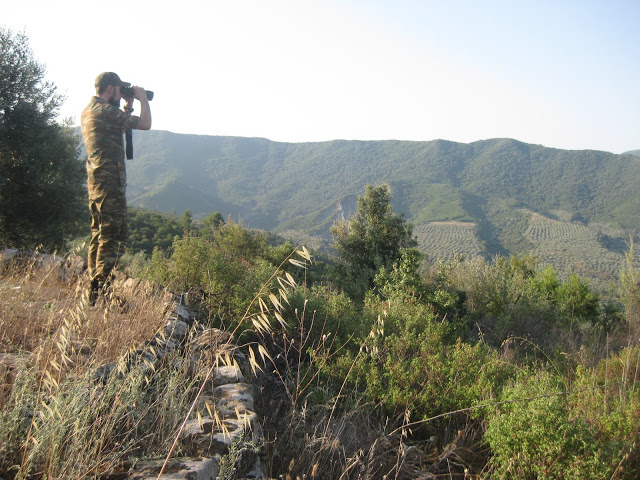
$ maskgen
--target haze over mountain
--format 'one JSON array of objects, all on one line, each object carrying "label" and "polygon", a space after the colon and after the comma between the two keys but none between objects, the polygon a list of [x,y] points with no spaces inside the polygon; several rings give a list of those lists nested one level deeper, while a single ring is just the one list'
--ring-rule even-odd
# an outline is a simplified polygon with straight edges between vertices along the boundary
[{"label": "haze over mountain", "polygon": [[465,144],[439,140],[424,142],[398,141],[336,141],[309,143],[283,143],[257,138],[184,135],[162,131],[134,132],[136,158],[128,163],[128,197],[131,205],[180,214],[188,208],[197,219],[216,211],[252,227],[273,231],[318,246],[330,240],[329,229],[334,219],[351,214],[366,184],[386,184],[391,188],[393,209],[413,223],[421,248],[433,259],[450,257],[452,249],[462,253],[487,255],[532,252],[563,271],[576,271],[590,277],[611,278],[617,271],[630,236],[640,231],[640,158],[631,154],[620,155],[599,151],[569,151],[528,144],[510,139],[494,139]]}]

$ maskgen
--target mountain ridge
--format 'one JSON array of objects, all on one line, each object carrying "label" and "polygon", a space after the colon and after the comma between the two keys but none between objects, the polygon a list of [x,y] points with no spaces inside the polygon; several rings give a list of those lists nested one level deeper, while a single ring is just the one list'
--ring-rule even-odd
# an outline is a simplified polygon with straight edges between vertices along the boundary
[{"label": "mountain ridge", "polygon": [[417,226],[438,222],[466,222],[475,224],[474,252],[481,245],[483,255],[527,253],[533,245],[527,234],[532,212],[551,219],[558,215],[566,222],[577,222],[586,225],[604,225],[624,236],[635,235],[640,228],[640,199],[637,186],[640,181],[640,158],[630,153],[618,154],[594,150],[561,150],[504,138],[462,143],[445,140],[419,141],[384,140],[380,141],[344,140],[298,143],[277,142],[262,138],[190,135],[160,131],[134,132],[135,159],[127,164],[129,181],[128,196],[130,204],[166,212],[190,210],[195,218],[202,218],[216,210],[250,227],[330,240],[329,227],[336,218],[335,207],[343,200],[361,195],[366,184],[387,184],[391,191],[393,209]]},{"label": "mountain ridge", "polygon": [[[439,195],[447,194],[450,205],[461,204],[463,195],[446,193],[444,186],[494,198],[512,198],[537,205],[539,199],[524,187],[560,189],[543,197],[553,197],[548,203],[549,209],[561,207],[567,195],[566,187],[580,188],[583,192],[576,192],[569,210],[598,209],[583,203],[581,193],[588,194],[596,187],[597,175],[585,176],[585,170],[597,170],[595,163],[618,158],[616,170],[606,173],[623,179],[624,167],[618,159],[625,156],[592,150],[562,150],[533,145],[511,139],[490,139],[467,144],[442,140],[424,142],[391,140],[379,141],[357,141],[337,140],[325,142],[297,143],[274,142],[260,138],[228,137],[174,134],[169,132],[155,131],[136,136],[136,152],[142,152],[137,159],[128,164],[130,202],[135,205],[150,206],[162,211],[190,209],[195,216],[203,214],[220,204],[224,214],[259,214],[278,212],[278,217],[270,221],[261,221],[261,228],[272,229],[282,222],[312,213],[319,207],[327,208],[344,196],[360,194],[367,183],[389,183],[390,188],[405,193],[425,185],[435,185]],[[198,191],[207,208],[188,202],[184,207],[163,205],[160,201],[149,202],[159,191],[178,182]],[[404,196],[392,195],[410,219],[419,216],[425,202],[411,205]],[[275,193],[296,208],[280,208],[271,204]],[[615,220],[625,227],[637,227],[640,219],[636,217],[627,225],[622,218]],[[322,202],[310,204],[304,201],[310,194]],[[427,218],[431,220],[448,220],[452,216],[449,211],[444,218]],[[564,158],[554,162],[544,161],[559,155]],[[549,181],[549,173],[563,182]],[[309,173],[314,175],[314,180],[308,180]],[[466,212],[459,211],[459,216],[465,217]]]}]

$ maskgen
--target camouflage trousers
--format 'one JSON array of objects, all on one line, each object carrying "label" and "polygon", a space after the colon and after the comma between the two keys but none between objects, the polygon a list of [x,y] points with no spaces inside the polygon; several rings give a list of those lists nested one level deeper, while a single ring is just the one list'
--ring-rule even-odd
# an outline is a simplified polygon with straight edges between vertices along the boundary
[{"label": "camouflage trousers", "polygon": [[89,192],[89,207],[91,215],[91,240],[89,245],[88,262],[88,267],[91,280],[101,284],[108,280],[113,269],[124,252],[127,234],[127,207],[124,189],[107,192]]}]

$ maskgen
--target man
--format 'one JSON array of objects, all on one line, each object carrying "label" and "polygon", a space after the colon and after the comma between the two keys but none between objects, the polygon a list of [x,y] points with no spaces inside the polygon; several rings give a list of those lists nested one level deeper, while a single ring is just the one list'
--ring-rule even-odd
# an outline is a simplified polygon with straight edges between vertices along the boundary
[{"label": "man", "polygon": [[[121,81],[118,75],[112,72],[105,72],[98,75],[95,82],[96,94],[81,114],[81,128],[88,156],[87,163],[89,202],[91,217],[91,238],[88,257],[88,267],[91,280],[90,304],[94,305],[99,295],[108,291],[114,266],[124,250],[127,230],[126,175],[123,135],[125,131],[132,129],[147,130],[151,129],[151,113],[145,89],[133,85],[133,96],[122,97],[122,87],[131,87],[130,83]],[[140,117],[132,115],[134,98],[140,102]],[[121,98],[125,100],[124,108],[119,110]]]}]

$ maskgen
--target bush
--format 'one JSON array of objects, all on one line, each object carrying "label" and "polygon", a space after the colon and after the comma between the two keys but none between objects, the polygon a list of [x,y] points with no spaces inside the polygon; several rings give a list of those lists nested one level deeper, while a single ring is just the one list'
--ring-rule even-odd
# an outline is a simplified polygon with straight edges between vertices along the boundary
[{"label": "bush", "polygon": [[586,281],[573,274],[563,282],[551,266],[538,271],[536,258],[529,256],[510,257],[496,257],[492,263],[479,258],[467,259],[458,257],[448,265],[441,266],[439,274],[440,281],[451,289],[464,291],[466,296],[466,308],[469,313],[468,320],[479,328],[483,339],[496,347],[512,336],[524,337],[538,344],[542,351],[569,351],[586,342],[593,348],[620,324],[619,315],[611,302],[601,307],[599,297],[590,287]]},{"label": "bush", "polygon": [[606,389],[599,388],[594,384],[592,376],[584,370],[578,369],[577,380],[569,392],[566,379],[543,371],[523,371],[503,393],[501,400],[503,404],[495,408],[488,416],[488,426],[485,437],[491,448],[493,455],[490,461],[493,478],[506,479],[620,478],[638,478],[640,467],[632,457],[638,453],[638,391],[627,391],[624,396],[625,401],[618,403],[612,396],[608,405]]},{"label": "bush", "polygon": [[226,325],[235,324],[241,317],[257,291],[273,272],[274,267],[262,257],[268,248],[264,239],[260,234],[254,234],[236,224],[228,223],[206,237],[193,233],[180,238],[175,238],[172,247],[173,253],[170,258],[166,258],[161,250],[156,248],[153,253],[146,272],[147,278],[157,282],[176,292],[191,292],[216,319]]},{"label": "bush", "polygon": [[158,247],[164,251],[170,251],[174,238],[182,235],[184,231],[178,220],[169,215],[149,210],[133,207],[128,209],[128,227],[127,252],[136,254],[142,251],[147,255],[151,254],[154,248]]},{"label": "bush", "polygon": [[370,334],[363,340],[361,353],[346,352],[336,357],[331,374],[343,379],[348,375],[352,386],[358,385],[373,403],[381,403],[389,415],[394,416],[410,411],[412,420],[421,420],[452,411],[477,406],[491,397],[493,391],[497,391],[509,371],[487,345],[463,343],[455,334],[457,328],[456,324],[436,315],[433,306],[416,301],[409,303],[405,297],[390,299],[384,302],[376,302],[374,298],[368,298],[362,318],[369,324]]},{"label": "bush", "polygon": [[367,327],[363,324],[361,314],[356,309],[351,299],[342,293],[325,286],[315,286],[306,290],[299,289],[295,291],[290,299],[290,305],[285,314],[292,331],[296,334],[307,336],[312,344],[320,340],[324,337],[331,339],[331,343],[337,348],[358,348],[359,342],[368,332]]},{"label": "bush", "polygon": [[374,286],[374,278],[381,268],[391,269],[394,262],[401,257],[401,249],[416,247],[417,243],[412,234],[413,227],[404,218],[393,213],[391,206],[389,188],[385,185],[375,187],[367,184],[364,196],[358,197],[356,213],[348,220],[337,221],[332,227],[331,231],[338,256],[338,264],[335,270],[334,281],[357,302],[361,303],[367,291]]}]

